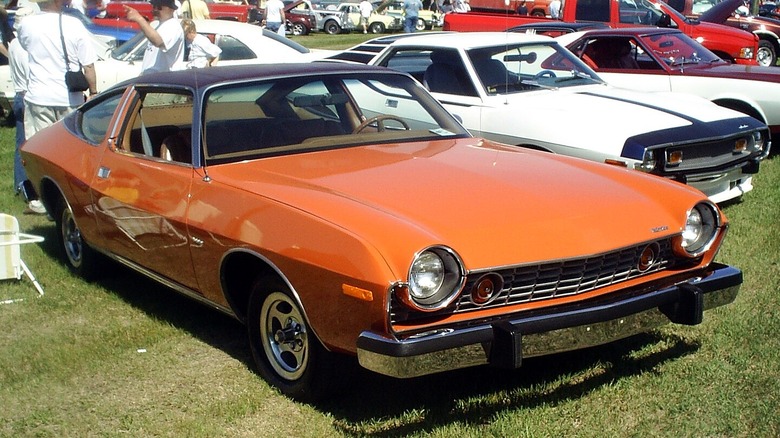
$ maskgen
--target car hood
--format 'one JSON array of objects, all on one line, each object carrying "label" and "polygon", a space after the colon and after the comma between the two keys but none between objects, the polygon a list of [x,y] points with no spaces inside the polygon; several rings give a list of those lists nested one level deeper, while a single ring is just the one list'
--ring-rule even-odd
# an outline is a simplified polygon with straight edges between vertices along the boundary
[{"label": "car hood", "polygon": [[698,200],[707,199],[700,192],[681,184],[631,170],[494,143],[475,138],[354,147],[269,158],[209,167],[209,174],[213,181],[269,198],[317,217],[357,237],[378,250],[396,272],[405,272],[413,254],[430,245],[445,244],[454,249],[471,269],[591,255],[652,240],[681,230],[685,212]]},{"label": "car hood", "polygon": [[738,7],[745,3],[743,0],[723,0],[723,1],[715,5],[699,16],[699,21],[719,24],[724,23],[735,11]]},{"label": "car hood", "polygon": [[[521,109],[523,115],[509,124],[509,116],[483,116],[479,126],[468,126],[474,122],[467,122],[465,126],[478,136],[490,133],[490,138],[515,144],[516,139],[525,139],[541,146],[548,144],[580,150],[586,150],[620,158],[623,148],[629,139],[641,135],[645,136],[641,146],[719,136],[736,131],[738,119],[745,115],[718,106],[700,97],[688,94],[663,92],[651,93],[598,85],[563,88],[557,90],[522,93],[505,100],[502,96],[492,97],[488,106],[499,110],[502,114],[508,112],[506,103]],[[449,105],[444,101],[449,110],[457,115],[459,111],[458,105]],[[565,126],[565,129],[554,129],[555,126]],[[647,136],[648,132],[659,134]],[[533,112],[524,110],[533,107]]]}]

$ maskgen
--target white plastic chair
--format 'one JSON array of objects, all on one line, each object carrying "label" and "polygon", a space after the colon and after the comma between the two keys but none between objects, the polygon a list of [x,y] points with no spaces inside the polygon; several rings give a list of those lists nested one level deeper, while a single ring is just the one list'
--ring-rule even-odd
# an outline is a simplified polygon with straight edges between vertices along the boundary
[{"label": "white plastic chair", "polygon": [[[32,281],[40,296],[44,295],[43,289],[21,258],[21,254],[20,245],[28,243],[36,243],[44,241],[43,237],[19,232],[19,222],[14,216],[0,213],[0,280],[13,278],[20,280],[23,273]],[[12,302],[17,300],[8,300]]]}]

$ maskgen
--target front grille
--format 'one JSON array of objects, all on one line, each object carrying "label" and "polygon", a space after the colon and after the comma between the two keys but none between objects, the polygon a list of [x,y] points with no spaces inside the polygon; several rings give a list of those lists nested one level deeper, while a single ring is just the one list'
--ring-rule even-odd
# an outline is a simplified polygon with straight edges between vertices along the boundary
[{"label": "front grille", "polygon": [[449,308],[433,313],[422,313],[412,312],[394,299],[391,304],[391,322],[395,323],[412,321],[416,319],[436,317],[447,314],[468,312],[477,310],[570,296],[580,294],[598,289],[647,274],[668,269],[674,264],[670,238],[655,242],[659,250],[656,259],[647,269],[640,271],[638,267],[643,250],[653,243],[647,243],[595,256],[551,262],[502,268],[488,272],[497,274],[503,278],[504,284],[503,289],[493,301],[485,305],[477,305],[471,301],[470,292],[475,283],[487,273],[483,271],[468,274],[462,294]]},{"label": "front grille", "polygon": [[[750,157],[751,153],[747,151],[740,153],[734,153],[735,144],[736,138],[726,138],[717,140],[699,143],[693,143],[681,145],[668,146],[664,148],[664,171],[668,172],[700,170],[720,168],[731,164],[735,165]],[[682,162],[678,165],[669,165],[667,161],[669,155],[676,151],[682,152]]]}]

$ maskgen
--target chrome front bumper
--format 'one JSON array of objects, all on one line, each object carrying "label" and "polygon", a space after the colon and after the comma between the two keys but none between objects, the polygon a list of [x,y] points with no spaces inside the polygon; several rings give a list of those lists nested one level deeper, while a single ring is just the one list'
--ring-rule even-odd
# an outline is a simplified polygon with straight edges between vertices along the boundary
[{"label": "chrome front bumper", "polygon": [[704,275],[663,289],[647,291],[623,298],[575,304],[540,313],[524,314],[486,323],[455,328],[441,329],[401,339],[370,331],[362,332],[357,342],[357,354],[360,365],[378,373],[401,378],[408,378],[472,366],[490,364],[496,366],[514,368],[521,366],[522,359],[600,345],[652,329],[670,322],[689,325],[701,323],[703,311],[730,303],[735,299],[742,282],[742,271],[729,266],[714,263]]}]

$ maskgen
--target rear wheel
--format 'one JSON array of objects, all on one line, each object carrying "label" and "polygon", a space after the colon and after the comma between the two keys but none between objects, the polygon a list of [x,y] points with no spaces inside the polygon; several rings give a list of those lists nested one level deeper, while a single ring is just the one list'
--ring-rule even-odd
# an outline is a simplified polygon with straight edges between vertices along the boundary
[{"label": "rear wheel", "polygon": [[84,240],[81,234],[81,231],[76,222],[70,205],[61,197],[57,203],[55,214],[55,219],[58,231],[58,239],[65,256],[66,260],[71,271],[86,279],[92,279],[97,275],[100,255],[89,246]]},{"label": "rear wheel", "polygon": [[369,27],[369,31],[374,34],[383,33],[385,32],[385,27],[383,23],[377,22],[373,22],[375,23],[371,23]]},{"label": "rear wheel", "polygon": [[758,50],[756,56],[757,62],[762,66],[775,66],[777,62],[777,55],[775,51],[774,46],[769,42],[764,40],[760,40],[758,46]]},{"label": "rear wheel", "polygon": [[329,20],[324,24],[324,28],[325,32],[331,35],[333,35],[341,33],[341,28],[339,24],[334,20]]},{"label": "rear wheel", "polygon": [[326,351],[309,327],[300,307],[285,284],[277,279],[261,278],[253,284],[247,318],[247,326],[252,354],[260,375],[287,396],[305,402],[317,400],[329,391],[333,382],[332,354]]}]

